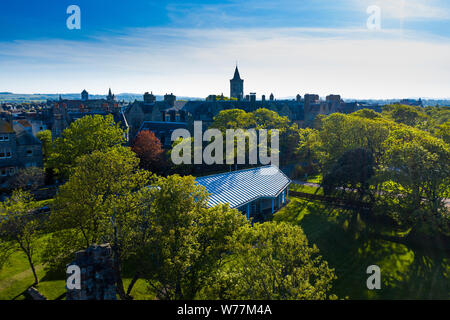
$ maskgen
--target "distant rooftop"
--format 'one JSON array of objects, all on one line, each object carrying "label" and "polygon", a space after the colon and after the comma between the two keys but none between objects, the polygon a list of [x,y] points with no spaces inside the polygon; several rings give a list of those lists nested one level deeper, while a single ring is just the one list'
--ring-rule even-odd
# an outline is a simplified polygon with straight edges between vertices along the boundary
[{"label": "distant rooftop", "polygon": [[14,133],[13,127],[11,125],[8,121],[1,119],[0,120],[0,133]]}]

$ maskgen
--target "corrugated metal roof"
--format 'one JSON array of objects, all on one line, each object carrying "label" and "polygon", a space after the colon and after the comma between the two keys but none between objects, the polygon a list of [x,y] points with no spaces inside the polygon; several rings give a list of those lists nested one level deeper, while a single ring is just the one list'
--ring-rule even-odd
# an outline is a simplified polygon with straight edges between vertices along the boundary
[{"label": "corrugated metal roof", "polygon": [[211,195],[208,202],[209,206],[228,203],[231,208],[236,208],[259,198],[273,198],[279,195],[291,181],[280,169],[274,166],[266,166],[262,167],[231,172],[196,178],[196,180],[200,185],[204,186]]}]

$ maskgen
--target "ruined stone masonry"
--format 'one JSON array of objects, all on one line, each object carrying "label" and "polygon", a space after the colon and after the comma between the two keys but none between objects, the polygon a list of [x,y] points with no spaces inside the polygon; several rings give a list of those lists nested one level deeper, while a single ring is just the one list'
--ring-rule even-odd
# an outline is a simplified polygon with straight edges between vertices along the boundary
[{"label": "ruined stone masonry", "polygon": [[74,261],[68,265],[77,265],[81,271],[81,290],[67,290],[66,300],[116,300],[116,284],[113,266],[112,250],[109,244],[103,244],[101,245],[91,245],[88,249],[76,252]]}]

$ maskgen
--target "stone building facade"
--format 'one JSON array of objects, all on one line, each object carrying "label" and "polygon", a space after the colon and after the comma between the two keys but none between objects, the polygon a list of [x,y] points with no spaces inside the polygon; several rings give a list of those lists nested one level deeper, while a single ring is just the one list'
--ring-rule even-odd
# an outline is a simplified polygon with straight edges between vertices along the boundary
[{"label": "stone building facade", "polygon": [[15,175],[20,168],[31,167],[42,167],[43,163],[41,142],[30,131],[23,128],[22,126],[13,124],[12,118],[8,119],[10,120],[0,119],[0,182],[3,183],[11,176]]},{"label": "stone building facade", "polygon": [[116,122],[120,124],[123,129],[127,132],[128,128],[122,109],[124,102],[116,101],[115,97],[110,88],[106,99],[89,99],[89,94],[85,89],[81,94],[81,100],[76,100],[60,99],[56,101],[51,100],[47,101],[47,108],[42,112],[46,127],[52,131],[52,137],[55,138],[59,137],[64,129],[68,127],[74,121],[87,115],[93,115],[97,114],[102,115],[112,114]]},{"label": "stone building facade", "polygon": [[[174,128],[185,126],[192,130],[194,121],[203,121],[203,129],[207,129],[215,117],[220,111],[230,109],[240,109],[251,112],[261,108],[265,108],[276,112],[280,115],[288,117],[292,122],[296,123],[301,127],[311,125],[318,114],[323,114],[327,115],[336,112],[350,113],[357,110],[357,103],[345,103],[339,95],[328,95],[325,101],[321,100],[317,94],[305,94],[303,100],[301,95],[297,94],[295,99],[285,99],[277,100],[272,92],[267,100],[265,94],[259,101],[255,92],[244,96],[243,80],[236,65],[233,78],[230,82],[230,95],[232,99],[226,99],[222,96],[211,95],[202,101],[177,101],[174,94],[166,94],[163,101],[157,101],[153,93],[145,93],[142,101],[135,101],[124,108],[124,115],[129,128],[130,140],[134,139],[140,130],[149,130],[153,127],[157,130],[156,135],[167,146]],[[168,130],[160,129],[164,127]]]}]

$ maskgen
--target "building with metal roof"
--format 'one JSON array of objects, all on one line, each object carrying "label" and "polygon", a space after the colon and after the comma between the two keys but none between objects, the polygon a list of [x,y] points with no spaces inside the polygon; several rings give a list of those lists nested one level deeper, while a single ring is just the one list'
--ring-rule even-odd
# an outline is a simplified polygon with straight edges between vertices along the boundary
[{"label": "building with metal roof", "polygon": [[252,217],[256,221],[263,220],[269,215],[271,215],[278,210],[288,202],[290,180],[277,166],[265,166],[261,167],[230,172],[201,177],[196,178],[197,183],[205,187],[210,196],[208,203],[210,207],[222,204],[229,204],[230,208],[235,208],[246,214],[248,218]]}]

